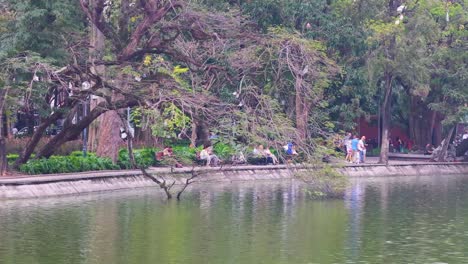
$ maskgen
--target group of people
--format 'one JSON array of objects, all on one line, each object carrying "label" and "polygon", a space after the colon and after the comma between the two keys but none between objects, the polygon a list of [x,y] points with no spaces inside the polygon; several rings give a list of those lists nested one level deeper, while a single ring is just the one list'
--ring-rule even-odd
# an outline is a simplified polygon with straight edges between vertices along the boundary
[{"label": "group of people", "polygon": [[[278,158],[271,152],[270,147],[265,147],[261,144],[253,147],[252,157],[257,158],[265,158],[265,164],[274,164],[272,165],[280,164]],[[221,161],[218,156],[214,153],[212,145],[205,145],[201,151],[197,155],[197,159],[205,162],[206,166],[218,166]],[[167,157],[173,157],[176,161],[176,167],[182,167],[182,165],[176,160],[171,147],[166,146],[162,151],[156,153],[156,160],[160,161]],[[286,155],[294,156],[298,154],[294,143],[288,143],[283,147]],[[233,164],[239,164],[246,163],[247,161],[241,152],[239,156],[234,156],[232,160]]]},{"label": "group of people", "polygon": [[[204,148],[200,151],[198,159],[206,161],[206,166],[211,166],[209,165],[218,166],[220,160],[217,155],[213,153],[213,147],[211,146],[204,146]],[[156,160],[160,161],[164,159],[166,157],[171,157],[175,158],[171,147],[166,146],[162,151],[156,153]],[[175,161],[175,166],[179,168],[183,165],[176,160]]]},{"label": "group of people", "polygon": [[168,146],[166,146],[162,151],[158,152],[155,154],[156,158],[156,160],[161,161],[166,157],[174,157],[175,167],[180,168],[184,167],[183,166],[180,162],[175,159],[172,148]]},{"label": "group of people", "polygon": [[396,137],[393,141],[390,137],[389,139],[390,151],[392,152],[403,153],[412,149],[413,147],[413,142],[410,140],[406,141],[406,142],[401,139],[400,137]]},{"label": "group of people", "polygon": [[254,147],[253,151],[252,152],[253,156],[257,158],[265,158],[266,162],[266,164],[271,164],[275,165],[279,163],[279,161],[277,157],[270,151],[270,147],[264,148],[263,145],[260,144],[260,145]]},{"label": "group of people", "polygon": [[346,161],[350,163],[355,163],[357,164],[364,163],[366,159],[366,141],[365,143],[366,138],[367,137],[363,136],[359,139],[357,135],[354,135],[354,136],[350,133],[349,132],[345,138],[344,143],[346,154]]}]

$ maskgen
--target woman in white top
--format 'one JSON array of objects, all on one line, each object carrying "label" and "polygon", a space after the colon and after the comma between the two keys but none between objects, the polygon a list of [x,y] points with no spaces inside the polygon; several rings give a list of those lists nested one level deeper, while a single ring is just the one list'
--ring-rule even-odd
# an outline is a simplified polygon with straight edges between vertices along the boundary
[{"label": "woman in white top", "polygon": [[267,158],[271,158],[274,165],[278,164],[279,162],[276,156],[272,153],[271,154],[270,147],[267,147],[264,151],[264,153]]}]

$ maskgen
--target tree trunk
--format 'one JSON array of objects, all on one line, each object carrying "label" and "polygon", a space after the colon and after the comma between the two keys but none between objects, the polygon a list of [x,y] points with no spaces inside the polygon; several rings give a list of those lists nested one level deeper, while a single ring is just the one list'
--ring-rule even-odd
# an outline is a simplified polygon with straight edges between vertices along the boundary
[{"label": "tree trunk", "polygon": [[5,176],[7,171],[7,167],[8,165],[6,157],[7,153],[6,152],[6,143],[4,135],[3,126],[3,117],[6,99],[7,92],[8,92],[6,88],[1,88],[0,91],[0,176]]},{"label": "tree trunk", "polygon": [[6,128],[7,132],[6,136],[7,138],[11,138],[13,137],[12,132],[12,128],[11,119],[10,115],[7,115],[5,116],[6,120]]},{"label": "tree trunk", "polygon": [[[6,154],[7,156],[6,149],[6,144],[3,129],[3,108],[0,108],[0,176],[5,176],[7,171],[7,163]],[[0,102],[0,106],[4,105],[2,104],[4,103]]]},{"label": "tree trunk", "polygon": [[435,156],[434,154],[433,160],[439,162],[445,162],[447,157],[447,153],[448,147],[450,144],[450,140],[452,137],[453,133],[455,130],[455,126],[453,126],[449,131],[448,135],[447,136],[443,141],[442,139],[443,144],[441,145],[441,149]]},{"label": "tree trunk", "polygon": [[197,137],[197,125],[195,119],[192,120],[192,126],[191,137],[190,141],[191,139],[191,147],[196,147]]},{"label": "tree trunk", "polygon": [[389,148],[389,134],[391,115],[391,107],[392,85],[392,76],[386,73],[385,80],[385,93],[383,103],[381,108],[382,110],[382,131],[381,148],[379,160],[379,164],[388,164]]},{"label": "tree trunk", "polygon": [[207,146],[211,145],[211,142],[209,138],[210,134],[209,128],[204,120],[198,119],[197,122],[197,137],[199,140],[197,146],[200,145]]},{"label": "tree trunk", "polygon": [[436,129],[437,124],[436,120],[437,112],[433,111],[428,108],[427,104],[421,101],[419,97],[415,96],[411,96],[410,104],[409,123],[410,133],[410,137],[413,141],[415,146],[422,150],[427,144],[434,144],[433,140],[433,134]]},{"label": "tree trunk", "polygon": [[[103,76],[105,72],[105,65],[94,66],[94,62],[102,59],[104,53],[105,47],[105,37],[101,31],[91,22],[90,43],[90,50],[89,59],[92,65],[91,68],[91,72],[99,76]],[[100,123],[102,122],[102,117],[98,117],[88,128],[88,150],[92,152],[96,151],[98,144],[98,135],[100,127]],[[90,98],[90,110],[94,109],[103,99],[101,98]],[[89,5],[94,6],[94,1],[96,0],[91,0]]]},{"label": "tree trunk", "polygon": [[92,122],[102,114],[109,110],[120,109],[126,107],[131,107],[137,105],[137,101],[129,101],[124,100],[117,102],[109,109],[108,105],[104,102],[100,103],[97,107],[90,111],[90,113],[76,124],[70,125],[65,128],[57,135],[53,138],[40,150],[36,156],[36,158],[49,157],[53,154],[56,149],[66,142],[75,139],[80,135],[84,128],[88,126]]},{"label": "tree trunk", "polygon": [[[102,115],[99,127],[98,136],[98,142],[96,152],[98,156],[110,158],[114,163],[117,162],[119,150],[124,142],[121,138],[120,129],[125,127],[125,124],[122,124],[118,110],[112,110],[107,112]],[[125,80],[126,76],[119,75],[117,82],[122,90],[125,90],[127,87],[127,83]],[[112,101],[115,101],[121,99],[122,95],[118,95],[114,92],[112,95]]]},{"label": "tree trunk", "polygon": [[62,115],[59,111],[55,111],[52,115],[48,117],[41,123],[33,134],[33,135],[26,145],[25,149],[22,152],[20,156],[16,161],[14,167],[17,168],[22,164],[26,163],[29,159],[30,159],[31,155],[39,142],[48,126],[50,125],[62,117]]},{"label": "tree trunk", "polygon": [[295,97],[296,119],[296,126],[298,138],[299,142],[305,142],[307,135],[308,113],[308,109],[307,100],[303,92],[302,81],[303,83],[303,77],[301,74],[297,74],[296,78],[295,87],[296,96]]},{"label": "tree trunk", "polygon": [[442,125],[443,117],[440,112],[436,112],[436,121],[432,130],[431,139],[432,140],[434,145],[439,145],[441,142],[443,137],[442,132]]},{"label": "tree trunk", "polygon": [[7,171],[7,161],[6,154],[7,156],[6,149],[6,144],[5,139],[3,135],[0,135],[0,176],[5,176]]},{"label": "tree trunk", "polygon": [[96,153],[98,156],[111,158],[113,162],[116,162],[118,158],[118,152],[123,142],[120,135],[120,129],[123,125],[120,119],[120,115],[114,109],[113,111],[109,111],[103,114],[101,123],[99,127],[98,142]]}]

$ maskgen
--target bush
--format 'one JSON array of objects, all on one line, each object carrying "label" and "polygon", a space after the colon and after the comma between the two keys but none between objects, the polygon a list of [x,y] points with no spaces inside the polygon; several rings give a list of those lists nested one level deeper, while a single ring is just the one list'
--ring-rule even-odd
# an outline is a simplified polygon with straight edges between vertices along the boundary
[{"label": "bush", "polygon": [[19,154],[7,154],[7,156],[6,156],[8,164],[12,164],[13,163],[19,158]]},{"label": "bush", "polygon": [[[141,167],[146,168],[150,166],[154,166],[159,164],[159,163],[155,158],[155,154],[160,150],[156,148],[143,148],[141,149],[137,149],[133,150],[134,157],[138,167]],[[121,169],[130,169],[132,168],[127,149],[120,149],[119,152],[117,164]]]},{"label": "bush", "polygon": [[202,147],[192,148],[186,145],[179,145],[173,147],[173,153],[176,159],[181,163],[187,165],[191,165],[195,163],[196,161],[196,153],[202,150]]},{"label": "bush", "polygon": [[236,150],[231,146],[227,144],[219,142],[220,143],[215,144],[213,148],[215,154],[222,160],[231,160],[232,156],[236,154]]},{"label": "bush", "polygon": [[381,149],[379,148],[373,148],[369,153],[369,150],[366,154],[366,156],[378,157],[380,154]]},{"label": "bush", "polygon": [[93,154],[91,154],[86,157],[78,156],[52,156],[48,159],[31,160],[24,164],[20,166],[20,171],[24,173],[31,174],[43,174],[60,173],[81,172],[85,171],[106,170],[115,170],[120,168],[112,162],[109,158],[104,158],[98,157]]}]

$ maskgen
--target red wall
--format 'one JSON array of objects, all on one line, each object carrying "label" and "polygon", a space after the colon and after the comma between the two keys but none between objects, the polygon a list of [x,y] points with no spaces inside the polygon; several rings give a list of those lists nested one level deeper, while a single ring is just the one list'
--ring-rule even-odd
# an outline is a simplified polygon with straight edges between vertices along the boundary
[{"label": "red wall", "polygon": [[[359,134],[359,138],[360,137],[365,135],[367,140],[375,139],[377,142],[378,136],[377,118],[372,116],[370,122],[366,122],[365,118],[361,118],[359,121],[359,125],[357,128],[357,133]],[[390,130],[390,138],[395,141],[396,137],[399,137],[402,141],[406,142],[409,142],[409,137],[405,131],[399,127],[397,126],[393,126]]]}]

